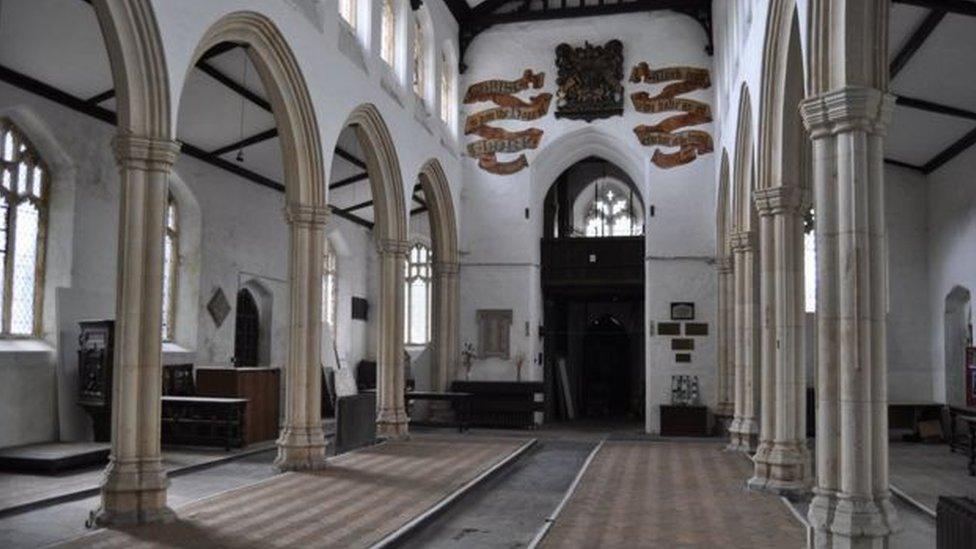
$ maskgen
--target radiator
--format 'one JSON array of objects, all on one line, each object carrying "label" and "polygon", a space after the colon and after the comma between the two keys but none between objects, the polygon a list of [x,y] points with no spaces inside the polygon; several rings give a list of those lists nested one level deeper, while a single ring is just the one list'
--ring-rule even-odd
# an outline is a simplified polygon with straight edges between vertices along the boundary
[{"label": "radiator", "polygon": [[937,549],[971,549],[976,548],[976,501],[968,498],[958,497],[940,496],[937,505]]}]

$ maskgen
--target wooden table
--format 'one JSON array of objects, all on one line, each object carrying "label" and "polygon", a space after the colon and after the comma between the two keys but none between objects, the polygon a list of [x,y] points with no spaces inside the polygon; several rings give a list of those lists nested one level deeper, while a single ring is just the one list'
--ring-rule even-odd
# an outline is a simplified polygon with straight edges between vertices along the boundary
[{"label": "wooden table", "polygon": [[162,432],[163,442],[178,444],[221,446],[228,450],[232,447],[244,447],[245,416],[248,400],[239,398],[187,397],[183,396],[162,396]]},{"label": "wooden table", "polygon": [[972,416],[960,416],[959,419],[965,423],[968,429],[969,437],[969,445],[968,450],[969,456],[968,469],[970,476],[976,476],[976,417]]}]

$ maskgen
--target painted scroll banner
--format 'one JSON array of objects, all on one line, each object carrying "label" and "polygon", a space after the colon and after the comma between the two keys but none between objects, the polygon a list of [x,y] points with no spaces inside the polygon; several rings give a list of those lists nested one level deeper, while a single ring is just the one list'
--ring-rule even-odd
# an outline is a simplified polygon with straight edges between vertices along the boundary
[{"label": "painted scroll banner", "polygon": [[467,144],[468,155],[478,159],[478,166],[485,171],[499,175],[512,175],[529,165],[524,153],[509,161],[500,161],[497,155],[517,153],[524,150],[537,148],[544,132],[536,127],[518,131],[510,131],[488,125],[493,122],[501,120],[528,121],[538,119],[548,113],[552,98],[552,93],[540,93],[526,101],[513,95],[530,88],[539,89],[544,85],[545,74],[526,70],[521,78],[512,81],[492,80],[476,83],[469,87],[464,98],[465,103],[491,102],[497,106],[469,115],[465,121],[465,134],[478,136],[483,139]]},{"label": "painted scroll banner", "polygon": [[659,149],[654,150],[651,161],[659,167],[666,169],[690,163],[700,155],[714,151],[712,140],[708,133],[700,130],[676,131],[682,128],[711,122],[713,118],[710,106],[700,101],[676,96],[711,87],[709,72],[705,69],[690,67],[672,67],[652,70],[645,61],[632,68],[630,82],[656,84],[671,82],[658,94],[653,96],[643,91],[630,95],[636,111],[651,114],[666,112],[684,112],[667,118],[655,125],[639,125],[634,130],[640,142],[645,146],[679,147],[679,152],[666,153]]},{"label": "painted scroll banner", "polygon": [[510,81],[496,79],[485,81],[471,85],[467,91],[464,100],[465,104],[490,101],[492,96],[497,95],[509,95],[517,93],[527,89],[531,86],[534,89],[540,89],[544,84],[545,73],[535,73],[530,69],[526,69],[521,78]]},{"label": "painted scroll banner", "polygon": [[465,122],[465,135],[475,133],[477,129],[491,122],[502,120],[511,120],[528,121],[537,119],[547,114],[552,98],[552,93],[544,93],[532,97],[528,103],[514,96],[506,95],[492,96],[490,100],[500,106],[478,112],[468,116]]}]

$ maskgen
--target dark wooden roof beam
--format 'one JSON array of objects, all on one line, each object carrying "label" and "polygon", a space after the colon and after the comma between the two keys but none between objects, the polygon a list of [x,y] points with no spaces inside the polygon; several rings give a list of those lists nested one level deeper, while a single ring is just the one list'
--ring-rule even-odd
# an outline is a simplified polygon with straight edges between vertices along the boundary
[{"label": "dark wooden roof beam", "polygon": [[895,104],[914,109],[919,110],[976,121],[976,112],[974,112],[921,99],[904,96],[897,96]]},{"label": "dark wooden roof beam", "polygon": [[901,71],[920,48],[946,15],[945,10],[931,10],[923,20],[913,32],[891,63],[889,69],[889,78],[894,79]]},{"label": "dark wooden roof beam", "polygon": [[927,175],[933,172],[941,167],[976,144],[976,127],[954,143],[927,162],[922,168],[923,172]]},{"label": "dark wooden roof beam", "polygon": [[364,172],[363,173],[348,177],[335,182],[329,185],[329,190],[333,190],[357,183],[357,182],[370,179],[368,173]]},{"label": "dark wooden roof beam", "polygon": [[215,156],[219,156],[228,152],[242,149],[245,147],[269,140],[278,136],[278,132],[277,128],[273,128],[245,138],[233,143],[224,146],[214,150],[209,153]]},{"label": "dark wooden roof beam", "polygon": [[976,3],[965,0],[893,0],[894,2],[909,5],[936,10],[941,10],[960,15],[972,16],[976,17]]}]

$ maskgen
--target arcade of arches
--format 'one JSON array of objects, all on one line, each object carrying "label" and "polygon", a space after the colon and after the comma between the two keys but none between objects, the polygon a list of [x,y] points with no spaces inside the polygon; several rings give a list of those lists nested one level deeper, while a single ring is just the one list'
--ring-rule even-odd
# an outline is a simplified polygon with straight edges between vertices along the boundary
[{"label": "arcade of arches", "polygon": [[747,0],[508,2],[501,0],[207,0],[0,0],[0,546],[304,547],[445,546],[926,548],[942,546],[975,547],[976,475],[976,352],[971,295],[976,283],[976,75],[976,0]]}]

